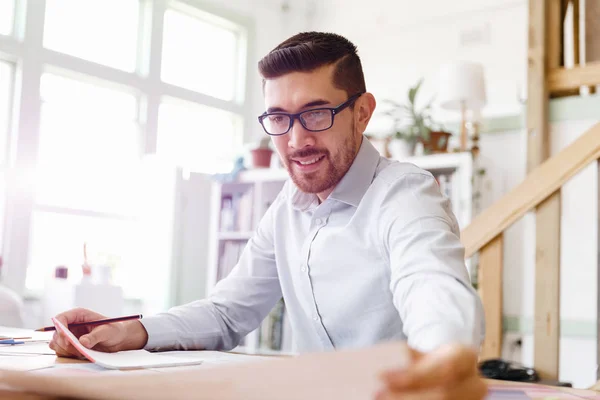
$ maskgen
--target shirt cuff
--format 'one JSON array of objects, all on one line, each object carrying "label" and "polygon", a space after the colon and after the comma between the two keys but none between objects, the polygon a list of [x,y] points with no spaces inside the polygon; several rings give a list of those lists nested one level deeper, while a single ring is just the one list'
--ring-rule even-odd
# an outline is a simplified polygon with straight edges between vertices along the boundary
[{"label": "shirt cuff", "polygon": [[140,321],[146,330],[148,335],[148,340],[144,348],[146,350],[152,350],[156,351],[165,350],[173,346],[175,339],[175,333],[170,328],[171,325],[168,320],[168,316],[155,315],[155,316],[144,317]]}]

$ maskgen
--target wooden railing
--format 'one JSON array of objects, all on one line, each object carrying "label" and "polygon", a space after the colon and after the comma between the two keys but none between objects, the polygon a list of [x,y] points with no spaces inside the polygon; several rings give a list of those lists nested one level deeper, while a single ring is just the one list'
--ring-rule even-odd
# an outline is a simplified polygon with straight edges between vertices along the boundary
[{"label": "wooden railing", "polygon": [[[533,170],[523,182],[491,206],[479,214],[461,233],[466,252],[465,257],[469,258],[479,252],[478,279],[479,285],[478,289],[483,302],[486,316],[486,335],[481,354],[482,359],[500,357],[502,345],[502,287],[503,283],[502,274],[504,245],[503,238],[504,231],[530,211],[535,210],[538,221],[544,221],[544,226],[536,226],[536,264],[559,265],[560,243],[552,243],[561,236],[556,234],[560,229],[560,207],[554,207],[553,202],[560,201],[560,190],[566,182],[588,165],[600,159],[600,122],[587,131],[571,144]],[[559,267],[546,271],[540,276],[536,276],[535,301],[534,352],[534,364],[539,356],[544,359],[541,374],[547,367],[549,375],[555,375],[558,370],[559,308]]]}]

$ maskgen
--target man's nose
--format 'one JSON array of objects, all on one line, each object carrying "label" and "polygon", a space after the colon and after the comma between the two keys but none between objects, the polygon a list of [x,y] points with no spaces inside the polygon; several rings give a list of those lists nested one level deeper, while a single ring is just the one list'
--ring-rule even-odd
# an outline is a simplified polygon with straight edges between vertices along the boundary
[{"label": "man's nose", "polygon": [[314,132],[309,131],[304,128],[299,119],[295,119],[291,128],[288,134],[289,139],[288,144],[289,148],[299,149],[308,146],[315,146],[315,141]]}]

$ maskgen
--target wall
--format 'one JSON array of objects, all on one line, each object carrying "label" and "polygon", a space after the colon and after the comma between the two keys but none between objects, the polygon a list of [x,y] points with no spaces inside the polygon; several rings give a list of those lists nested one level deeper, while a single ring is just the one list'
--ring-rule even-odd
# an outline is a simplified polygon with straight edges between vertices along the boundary
[{"label": "wall", "polygon": [[[373,0],[367,3],[357,1],[331,0],[320,3],[312,25],[314,29],[332,31],[345,35],[357,45],[364,67],[368,90],[374,93],[382,108],[384,99],[405,100],[408,88],[413,85],[423,76],[424,80],[421,103],[429,100],[436,93],[438,68],[442,63],[455,60],[467,60],[481,62],[485,68],[488,104],[484,112],[485,116],[516,114],[520,111],[519,97],[526,81],[527,27],[527,0],[467,0],[453,1],[439,0],[409,1]],[[375,119],[371,127],[373,133],[388,129],[387,120]],[[442,121],[453,116],[438,110],[437,114]]]}]

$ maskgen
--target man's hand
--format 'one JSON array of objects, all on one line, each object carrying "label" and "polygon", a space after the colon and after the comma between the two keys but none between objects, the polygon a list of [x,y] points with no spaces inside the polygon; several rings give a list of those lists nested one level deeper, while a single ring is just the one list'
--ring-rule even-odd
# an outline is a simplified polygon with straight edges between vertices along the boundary
[{"label": "man's hand", "polygon": [[[77,337],[82,345],[87,348],[99,351],[108,352],[116,352],[124,350],[133,350],[143,348],[147,342],[148,336],[146,331],[142,324],[138,321],[126,321],[94,326],[90,326],[76,327],[71,329],[72,333]],[[70,324],[99,320],[107,318],[105,316],[83,308],[77,308],[60,314],[55,317],[66,326]],[[64,334],[56,331],[49,345],[55,351],[58,356],[69,357],[83,357],[80,353],[68,340]]]},{"label": "man's hand", "polygon": [[385,371],[382,376],[384,387],[376,397],[376,400],[440,400],[444,399],[477,400],[485,399],[487,392],[487,386],[480,376],[477,367],[477,356],[473,349],[459,345],[445,346],[426,354],[411,350],[411,356],[412,360],[409,366],[405,369]]}]

